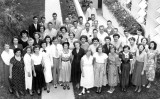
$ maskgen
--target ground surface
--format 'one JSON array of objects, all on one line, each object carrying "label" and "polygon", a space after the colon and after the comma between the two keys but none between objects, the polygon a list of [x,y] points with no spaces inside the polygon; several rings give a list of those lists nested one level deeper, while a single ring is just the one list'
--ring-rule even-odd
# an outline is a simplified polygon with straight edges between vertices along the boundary
[{"label": "ground surface", "polygon": [[108,85],[107,87],[103,87],[102,92],[103,93],[99,94],[95,93],[96,89],[97,88],[92,88],[91,91],[91,93],[81,96],[78,96],[78,95],[81,91],[81,89],[79,90],[75,88],[74,87],[75,98],[78,99],[160,99],[160,77],[156,77],[158,78],[153,82],[153,84],[150,89],[143,88],[142,92],[140,93],[135,93],[134,91],[135,87],[134,86],[130,87],[129,88],[127,92],[121,92],[121,90],[119,86],[117,86],[115,92],[111,94],[110,94],[107,92],[109,89]]}]

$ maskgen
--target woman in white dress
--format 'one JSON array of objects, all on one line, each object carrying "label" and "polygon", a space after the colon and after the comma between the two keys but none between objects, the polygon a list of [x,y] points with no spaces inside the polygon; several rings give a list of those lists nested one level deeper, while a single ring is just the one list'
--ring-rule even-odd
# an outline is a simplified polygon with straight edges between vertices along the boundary
[{"label": "woman in white dress", "polygon": [[63,85],[63,86],[64,91],[67,87],[68,91],[70,89],[69,84],[71,76],[71,62],[72,52],[69,48],[69,43],[67,42],[65,42],[61,45],[63,45],[63,52],[62,50],[60,61],[61,59],[60,66],[60,76],[59,81],[62,81]]},{"label": "woman in white dress", "polygon": [[25,68],[24,66],[25,70],[25,86],[26,90],[29,89],[29,92],[31,96],[32,94],[32,67],[31,58],[31,54],[32,48],[30,47],[26,47],[26,51],[28,52],[24,55],[24,60],[23,58],[24,62]]},{"label": "woman in white dress", "polygon": [[44,64],[43,63],[44,67],[44,73],[45,81],[47,85],[47,93],[51,92],[50,91],[50,83],[52,80],[52,72],[51,68],[53,67],[53,61],[52,57],[50,53],[51,53],[50,48],[51,47],[47,47],[47,43],[48,42],[44,41],[41,43],[42,49],[41,47],[40,51],[42,54],[42,60]]},{"label": "woman in white dress", "polygon": [[87,50],[86,55],[84,55],[81,59],[81,72],[82,70],[80,85],[81,86],[83,87],[82,92],[78,95],[83,95],[85,92],[86,89],[88,94],[89,93],[91,92],[87,89],[94,87],[94,78],[93,63],[93,56],[91,54],[91,50]]}]

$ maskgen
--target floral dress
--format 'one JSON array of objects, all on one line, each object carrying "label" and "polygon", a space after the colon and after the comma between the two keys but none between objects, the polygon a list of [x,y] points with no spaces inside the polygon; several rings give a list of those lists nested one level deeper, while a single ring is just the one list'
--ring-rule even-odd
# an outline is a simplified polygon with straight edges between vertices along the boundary
[{"label": "floral dress", "polygon": [[155,59],[157,55],[157,50],[151,51],[150,49],[147,54],[147,58],[148,60],[146,66],[146,71],[147,79],[150,81],[154,81],[155,75],[156,66]]},{"label": "floral dress", "polygon": [[109,65],[108,70],[108,82],[109,86],[117,86],[117,85],[119,82],[118,68],[120,65],[120,63],[118,55],[116,53],[115,55],[109,54],[108,61],[108,67]]}]

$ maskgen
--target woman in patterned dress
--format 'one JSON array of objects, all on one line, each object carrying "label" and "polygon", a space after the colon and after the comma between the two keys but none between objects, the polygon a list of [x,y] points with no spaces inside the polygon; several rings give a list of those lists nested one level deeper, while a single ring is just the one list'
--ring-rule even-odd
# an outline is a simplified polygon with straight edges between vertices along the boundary
[{"label": "woman in patterned dress", "polygon": [[9,78],[12,79],[13,87],[14,90],[16,94],[17,98],[21,97],[19,95],[19,93],[23,95],[24,95],[25,89],[25,80],[24,65],[23,58],[21,57],[21,53],[22,53],[21,49],[17,48],[13,50],[15,51],[14,52],[15,56],[11,58],[10,63],[10,74]]},{"label": "woman in patterned dress", "polygon": [[108,58],[107,54],[103,53],[102,50],[103,49],[101,45],[97,48],[97,50],[96,54],[95,52],[93,56],[94,58],[94,86],[98,88],[97,89],[96,93],[101,93],[102,86],[107,86],[105,85],[109,82],[107,82],[106,69],[107,58]]},{"label": "woman in patterned dress", "polygon": [[70,89],[69,85],[71,74],[71,58],[72,52],[69,48],[69,43],[67,42],[65,42],[61,45],[63,45],[63,50],[61,54],[60,61],[60,79],[58,80],[62,81],[63,85],[63,86],[64,91],[67,87],[68,91]]},{"label": "woman in patterned dress", "polygon": [[119,57],[116,53],[116,47],[111,47],[110,52],[108,58],[108,67],[109,65],[108,70],[108,83],[110,87],[110,90],[107,92],[112,93],[113,93],[115,89],[114,87],[117,86],[118,82],[119,84],[119,77],[118,72],[120,64]]},{"label": "woman in patterned dress", "polygon": [[139,44],[138,47],[138,52],[137,50],[135,59],[136,61],[135,62],[133,71],[132,80],[133,85],[137,86],[136,87],[135,92],[141,92],[141,88],[143,84],[144,87],[146,84],[146,79],[147,81],[145,71],[147,60],[147,54],[145,50],[145,46],[143,44]]},{"label": "woman in patterned dress", "polygon": [[147,88],[150,88],[151,84],[151,82],[153,82],[155,77],[155,73],[157,60],[158,51],[156,50],[157,46],[157,44],[153,41],[151,41],[149,45],[149,49],[147,53],[147,59],[148,59],[146,68],[146,72],[147,78],[149,82],[147,86]]},{"label": "woman in patterned dress", "polygon": [[119,54],[119,57],[121,61],[121,80],[120,78],[121,82],[122,91],[126,92],[127,91],[126,87],[128,87],[129,83],[129,81],[130,75],[132,71],[132,66],[131,68],[133,58],[132,54],[129,52],[130,48],[129,46],[125,45],[123,48],[123,52]]}]

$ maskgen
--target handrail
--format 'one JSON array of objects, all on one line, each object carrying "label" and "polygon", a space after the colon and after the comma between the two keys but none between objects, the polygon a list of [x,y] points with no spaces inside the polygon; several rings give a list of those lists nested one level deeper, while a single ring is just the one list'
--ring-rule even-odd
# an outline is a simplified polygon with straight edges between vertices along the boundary
[{"label": "handrail", "polygon": [[76,8],[76,10],[78,14],[78,16],[82,16],[83,18],[83,23],[86,23],[86,18],[83,12],[79,2],[78,0],[73,0]]}]

